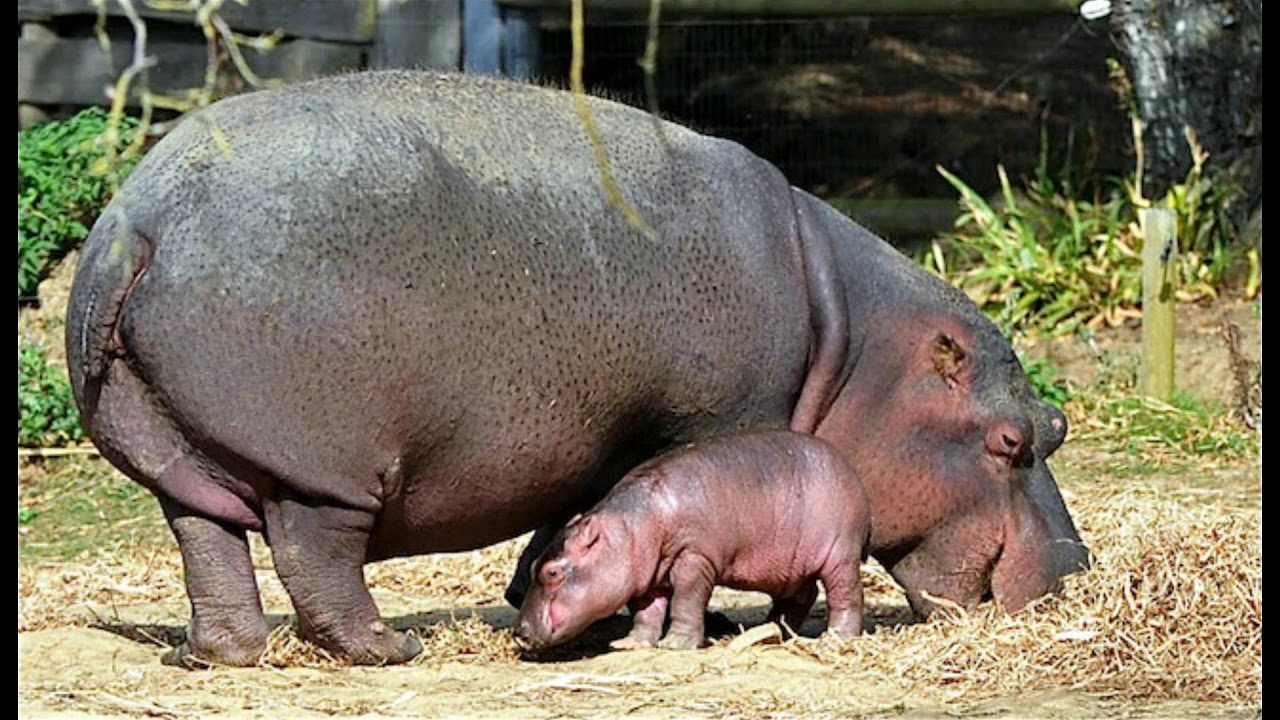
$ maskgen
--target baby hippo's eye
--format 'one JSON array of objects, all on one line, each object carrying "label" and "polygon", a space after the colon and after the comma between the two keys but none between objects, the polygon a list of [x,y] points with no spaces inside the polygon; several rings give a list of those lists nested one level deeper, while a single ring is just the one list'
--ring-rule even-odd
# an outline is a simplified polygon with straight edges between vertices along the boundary
[{"label": "baby hippo's eye", "polygon": [[565,573],[565,569],[561,562],[553,562],[544,565],[541,569],[541,580],[544,585],[554,585],[563,580]]}]

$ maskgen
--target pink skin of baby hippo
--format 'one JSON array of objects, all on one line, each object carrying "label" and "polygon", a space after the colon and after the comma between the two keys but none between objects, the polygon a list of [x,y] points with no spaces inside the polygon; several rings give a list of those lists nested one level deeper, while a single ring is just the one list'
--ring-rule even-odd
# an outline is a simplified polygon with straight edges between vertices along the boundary
[{"label": "pink skin of baby hippo", "polygon": [[[817,596],[819,580],[827,592],[829,631],[845,639],[861,634],[863,598],[859,570],[869,539],[870,516],[866,494],[856,474],[831,446],[814,437],[782,431],[764,431],[727,436],[684,447],[633,469],[596,507],[568,522],[534,564],[534,581],[522,606],[514,634],[524,650],[538,651],[570,640],[593,623],[629,606],[634,622],[630,635],[613,643],[615,649],[650,647],[697,648],[704,644],[704,616],[715,585],[767,593],[774,599],[770,620],[784,619],[793,630],[803,624]],[[670,628],[661,634],[669,610]]]}]

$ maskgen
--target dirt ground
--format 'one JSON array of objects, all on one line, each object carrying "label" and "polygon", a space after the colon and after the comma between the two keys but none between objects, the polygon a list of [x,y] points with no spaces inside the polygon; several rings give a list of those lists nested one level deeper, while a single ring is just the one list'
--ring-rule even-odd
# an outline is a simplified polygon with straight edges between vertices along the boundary
[{"label": "dirt ground", "polygon": [[[712,647],[698,651],[607,652],[607,640],[625,634],[626,621],[618,617],[592,630],[585,639],[544,659],[520,658],[506,632],[515,614],[500,598],[521,543],[515,541],[472,553],[388,561],[366,570],[375,598],[391,624],[418,632],[427,650],[407,667],[343,668],[284,634],[262,667],[194,672],[161,666],[160,653],[181,637],[187,616],[177,549],[161,533],[158,510],[148,503],[138,519],[99,516],[119,541],[71,557],[23,559],[45,538],[20,523],[18,585],[18,715],[37,718],[118,716],[180,718],[442,717],[487,718],[615,717],[670,718],[910,717],[914,718],[1261,717],[1261,457],[1155,464],[1118,455],[1097,440],[1066,444],[1051,464],[1099,565],[1119,565],[1127,551],[1117,531],[1136,507],[1148,506],[1176,532],[1205,533],[1210,553],[1243,529],[1249,534],[1241,556],[1250,559],[1256,533],[1257,574],[1246,577],[1245,596],[1230,607],[1255,606],[1250,622],[1213,641],[1223,648],[1189,650],[1235,671],[1209,670],[1204,677],[1170,678],[1158,664],[1169,648],[1130,647],[1117,667],[1150,661],[1142,685],[1033,666],[1051,656],[1033,648],[1031,666],[1015,669],[1030,680],[1018,688],[937,670],[946,666],[985,668],[966,672],[1002,673],[1000,657],[985,665],[955,658],[973,646],[933,640],[938,622],[911,624],[904,600],[880,568],[867,568],[869,635],[856,641],[872,649],[863,654],[830,647],[834,640],[817,637],[823,626],[821,604],[796,639],[738,637],[764,620],[765,596],[718,590],[712,605],[730,621]],[[1230,401],[1226,353],[1215,327],[1224,313],[1241,325],[1247,354],[1260,361],[1261,313],[1246,303],[1180,311],[1179,384],[1223,405]],[[1101,363],[1085,341],[1066,339],[1033,347],[1030,354],[1053,357],[1077,382],[1090,382]],[[1046,611],[1061,624],[1042,643],[1101,642],[1089,605],[1082,611]],[[260,543],[254,553],[267,610],[275,622],[287,624],[290,607]],[[1196,618],[1213,618],[1194,606],[1208,591],[1183,567],[1167,591]],[[51,465],[19,461],[19,506],[55,473]],[[1137,349],[1137,332],[1121,329],[1100,333],[1094,344],[1118,357]],[[982,620],[995,646],[1041,616]],[[82,461],[86,481],[116,490],[128,486],[97,460]],[[1084,593],[1106,576],[1101,568],[1068,586],[1068,593]],[[898,657],[877,652],[884,643],[896,643]],[[1115,642],[1136,644],[1126,629]],[[85,492],[83,483],[65,492]]]}]

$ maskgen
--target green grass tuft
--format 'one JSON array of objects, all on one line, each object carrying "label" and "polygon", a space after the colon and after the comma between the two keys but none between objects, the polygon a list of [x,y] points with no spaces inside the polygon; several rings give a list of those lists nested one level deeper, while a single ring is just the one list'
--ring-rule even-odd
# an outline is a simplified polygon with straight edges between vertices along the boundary
[{"label": "green grass tuft", "polygon": [[30,460],[20,464],[18,498],[18,558],[20,563],[83,560],[102,554],[125,556],[134,554],[144,547],[163,547],[172,541],[158,504],[150,492],[112,469],[106,461],[96,457],[71,457]]}]

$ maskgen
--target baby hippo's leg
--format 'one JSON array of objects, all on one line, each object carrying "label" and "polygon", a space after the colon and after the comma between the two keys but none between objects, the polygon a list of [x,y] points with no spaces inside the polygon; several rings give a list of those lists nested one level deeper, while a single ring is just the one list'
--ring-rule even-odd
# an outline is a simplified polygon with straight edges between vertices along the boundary
[{"label": "baby hippo's leg", "polygon": [[776,597],[767,619],[772,622],[781,622],[792,634],[798,634],[801,627],[807,619],[818,594],[817,580],[810,580],[798,590],[796,594],[786,598]]},{"label": "baby hippo's leg", "polygon": [[859,552],[835,552],[823,570],[820,577],[827,594],[828,612],[828,631],[844,640],[861,635],[863,610],[863,590],[859,574]]},{"label": "baby hippo's leg", "polygon": [[716,577],[712,564],[704,557],[687,552],[680,555],[673,564],[670,574],[672,588],[671,611],[671,624],[666,634],[658,646],[667,649],[694,649],[703,646],[705,638],[705,615]]},{"label": "baby hippo's leg", "polygon": [[633,620],[632,628],[628,636],[614,641],[610,644],[611,648],[619,650],[649,648],[656,646],[662,634],[668,607],[668,596],[650,593],[631,600],[628,604]]}]

